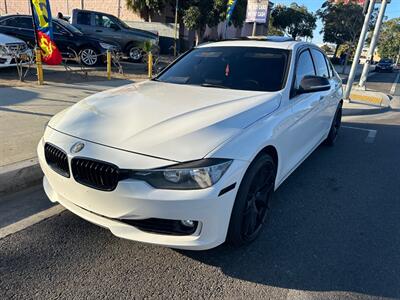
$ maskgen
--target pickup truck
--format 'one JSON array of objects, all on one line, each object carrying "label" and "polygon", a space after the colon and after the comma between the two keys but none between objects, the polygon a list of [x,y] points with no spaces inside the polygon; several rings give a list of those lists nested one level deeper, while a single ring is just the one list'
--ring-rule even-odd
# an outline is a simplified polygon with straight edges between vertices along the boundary
[{"label": "pickup truck", "polygon": [[106,41],[115,43],[119,45],[125,55],[131,60],[135,62],[139,62],[143,59],[144,53],[143,49],[143,44],[146,40],[150,40],[152,44],[158,46],[159,42],[159,37],[157,33],[133,28],[115,16],[101,12],[77,9],[73,9],[72,14],[71,23],[83,32],[92,36]]}]

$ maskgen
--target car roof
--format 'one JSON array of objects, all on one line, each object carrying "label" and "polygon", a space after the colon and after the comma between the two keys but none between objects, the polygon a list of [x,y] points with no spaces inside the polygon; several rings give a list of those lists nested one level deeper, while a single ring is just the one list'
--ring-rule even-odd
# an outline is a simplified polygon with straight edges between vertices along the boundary
[{"label": "car roof", "polygon": [[221,41],[205,43],[198,46],[200,48],[210,47],[229,46],[252,47],[260,47],[281,49],[292,50],[301,46],[302,45],[312,46],[317,47],[317,46],[311,43],[300,41],[296,41],[291,38],[287,37],[273,36],[261,36],[259,37],[248,37]]},{"label": "car roof", "polygon": [[117,17],[109,13],[98,11],[92,10],[82,9],[76,8],[74,9],[73,10],[73,11],[80,12],[94,13],[110,16]]}]

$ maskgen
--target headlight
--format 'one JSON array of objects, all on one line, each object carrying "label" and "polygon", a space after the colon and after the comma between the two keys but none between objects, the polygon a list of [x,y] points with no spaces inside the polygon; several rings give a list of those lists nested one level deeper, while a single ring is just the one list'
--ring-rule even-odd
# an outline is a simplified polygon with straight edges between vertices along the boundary
[{"label": "headlight", "polygon": [[108,50],[115,50],[117,47],[114,45],[106,43],[101,42],[99,43],[102,48]]},{"label": "headlight", "polygon": [[207,188],[215,184],[223,175],[232,163],[232,160],[226,159],[217,159],[211,158],[177,165],[161,169],[157,169],[142,171],[133,171],[130,177],[136,179],[145,181],[155,188],[162,189],[178,189],[182,190],[199,189]]}]

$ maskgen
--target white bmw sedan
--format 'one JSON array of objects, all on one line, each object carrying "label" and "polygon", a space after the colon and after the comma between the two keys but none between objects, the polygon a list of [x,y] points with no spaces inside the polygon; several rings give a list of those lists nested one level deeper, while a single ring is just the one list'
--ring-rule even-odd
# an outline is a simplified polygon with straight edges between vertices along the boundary
[{"label": "white bmw sedan", "polygon": [[324,53],[312,44],[281,39],[266,38],[216,42],[196,47],[175,61],[152,80],[128,85],[91,96],[61,112],[51,119],[38,146],[38,155],[44,174],[44,188],[51,201],[59,203],[78,216],[108,229],[117,237],[176,248],[196,250],[209,249],[227,241],[235,245],[247,244],[258,236],[269,214],[269,202],[273,193],[286,178],[323,142],[330,145],[335,142],[341,122],[342,94],[341,81]]}]

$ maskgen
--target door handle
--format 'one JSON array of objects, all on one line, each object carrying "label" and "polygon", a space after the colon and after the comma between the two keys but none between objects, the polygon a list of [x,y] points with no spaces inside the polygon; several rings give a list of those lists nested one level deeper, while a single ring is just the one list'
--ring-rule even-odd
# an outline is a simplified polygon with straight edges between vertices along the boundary
[{"label": "door handle", "polygon": [[319,101],[322,101],[325,97],[321,95],[319,98]]},{"label": "door handle", "polygon": [[102,32],[102,30],[96,30],[96,32]]}]

